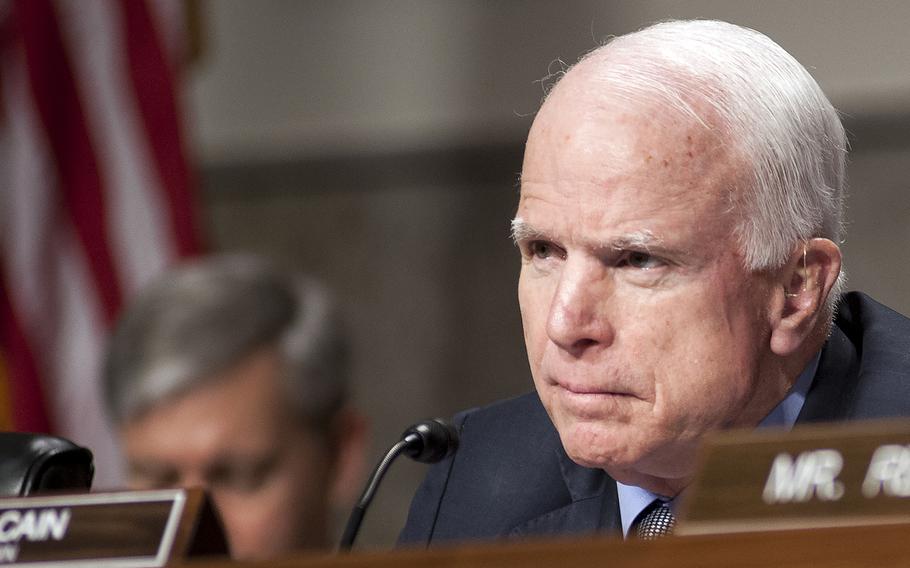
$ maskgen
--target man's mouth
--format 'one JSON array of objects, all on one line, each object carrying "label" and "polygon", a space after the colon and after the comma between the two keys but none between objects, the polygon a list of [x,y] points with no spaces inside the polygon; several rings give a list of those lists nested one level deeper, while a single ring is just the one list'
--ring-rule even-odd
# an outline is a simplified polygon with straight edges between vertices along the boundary
[{"label": "man's mouth", "polygon": [[581,382],[557,379],[553,379],[553,385],[571,395],[588,396],[635,396],[627,390],[610,385],[597,385]]}]

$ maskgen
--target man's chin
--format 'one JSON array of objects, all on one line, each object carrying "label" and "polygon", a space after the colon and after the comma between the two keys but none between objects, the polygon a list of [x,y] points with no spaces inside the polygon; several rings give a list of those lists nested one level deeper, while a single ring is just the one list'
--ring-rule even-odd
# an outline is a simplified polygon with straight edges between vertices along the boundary
[{"label": "man's chin", "polygon": [[570,433],[561,437],[563,446],[569,458],[576,463],[584,467],[603,469],[624,469],[632,467],[640,458],[639,454],[631,452],[628,444],[618,443],[615,436],[605,433],[596,433],[586,432],[581,435]]}]

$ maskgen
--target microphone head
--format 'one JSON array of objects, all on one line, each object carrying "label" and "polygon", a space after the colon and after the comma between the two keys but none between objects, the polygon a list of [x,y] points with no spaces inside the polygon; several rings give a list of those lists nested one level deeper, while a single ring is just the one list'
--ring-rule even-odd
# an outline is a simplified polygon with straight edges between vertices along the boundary
[{"label": "microphone head", "polygon": [[459,437],[455,428],[441,419],[436,418],[420,422],[407,429],[402,435],[402,440],[406,442],[403,452],[414,460],[424,463],[434,463],[440,461],[457,450]]}]

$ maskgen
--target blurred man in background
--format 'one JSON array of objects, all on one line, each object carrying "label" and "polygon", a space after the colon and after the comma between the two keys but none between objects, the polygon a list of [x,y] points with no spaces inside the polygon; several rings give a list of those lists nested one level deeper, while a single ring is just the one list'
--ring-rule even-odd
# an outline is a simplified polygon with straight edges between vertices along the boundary
[{"label": "blurred man in background", "polygon": [[328,546],[332,506],[343,504],[359,480],[365,433],[364,421],[347,403],[348,348],[337,314],[325,290],[311,280],[283,272],[257,257],[230,255],[190,263],[160,278],[142,293],[120,319],[109,346],[104,377],[106,405],[120,435],[128,465],[129,485],[138,489],[199,486],[208,489],[224,523],[233,557],[245,559],[271,557],[296,549]]}]

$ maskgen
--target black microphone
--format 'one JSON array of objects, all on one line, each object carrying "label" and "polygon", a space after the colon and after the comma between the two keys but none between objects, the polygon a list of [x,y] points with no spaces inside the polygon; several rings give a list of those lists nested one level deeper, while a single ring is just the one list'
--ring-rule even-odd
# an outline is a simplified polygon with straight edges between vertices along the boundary
[{"label": "black microphone", "polygon": [[407,429],[379,462],[371,475],[361,496],[351,513],[338,549],[345,552],[350,550],[356,537],[365,513],[371,502],[379,485],[392,462],[402,453],[421,463],[435,463],[454,453],[458,446],[458,434],[455,428],[439,418],[421,421]]}]

